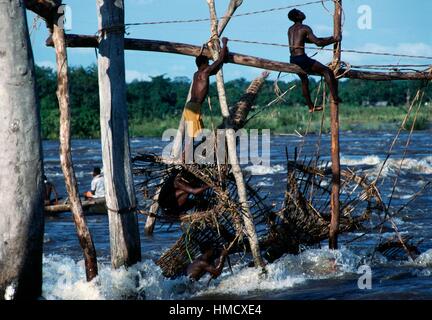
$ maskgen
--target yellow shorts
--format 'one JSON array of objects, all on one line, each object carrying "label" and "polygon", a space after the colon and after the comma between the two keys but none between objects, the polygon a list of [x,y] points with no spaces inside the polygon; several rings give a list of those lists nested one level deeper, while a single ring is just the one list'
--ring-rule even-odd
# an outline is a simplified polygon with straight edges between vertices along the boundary
[{"label": "yellow shorts", "polygon": [[186,127],[186,131],[189,137],[197,137],[200,133],[204,126],[201,115],[201,104],[195,102],[191,102],[189,101],[186,105],[184,110],[183,115],[185,122]]}]

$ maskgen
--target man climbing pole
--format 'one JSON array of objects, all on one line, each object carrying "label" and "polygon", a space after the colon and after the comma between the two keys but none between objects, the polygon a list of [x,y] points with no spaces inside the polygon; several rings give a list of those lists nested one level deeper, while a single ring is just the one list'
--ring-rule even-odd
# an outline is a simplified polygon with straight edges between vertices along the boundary
[{"label": "man climbing pole", "polygon": [[224,37],[222,40],[223,46],[220,56],[213,64],[209,65],[209,60],[205,55],[201,55],[196,58],[196,64],[199,70],[194,74],[190,100],[186,104],[183,114],[187,130],[186,131],[189,137],[196,138],[204,127],[203,124],[201,114],[201,107],[208,94],[209,88],[209,77],[216,74],[221,68],[228,54],[228,50],[227,45],[228,39]]},{"label": "man climbing pole", "polygon": [[[305,54],[305,43],[314,43],[315,45],[323,47],[340,41],[342,39],[333,37],[319,38],[315,36],[311,28],[303,23],[306,18],[305,14],[301,11],[293,8],[288,14],[288,18],[295,23],[289,28],[288,33],[289,42],[291,57],[290,62],[299,66],[307,73],[315,73],[324,77],[326,82],[329,87],[331,94],[333,100],[338,103],[342,102],[338,95],[338,89],[337,82],[333,73],[328,67],[313,59],[312,59]],[[302,91],[307,103],[310,112],[319,111],[323,110],[323,106],[314,106],[309,91],[309,83],[308,76],[303,74],[298,74],[302,82]]]}]

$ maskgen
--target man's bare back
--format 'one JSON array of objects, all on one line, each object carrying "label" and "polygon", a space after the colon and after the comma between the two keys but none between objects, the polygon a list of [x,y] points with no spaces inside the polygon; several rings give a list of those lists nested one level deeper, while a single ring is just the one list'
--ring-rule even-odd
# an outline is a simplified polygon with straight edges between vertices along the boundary
[{"label": "man's bare back", "polygon": [[289,41],[291,56],[297,56],[305,54],[305,50],[304,48],[306,43],[313,43],[320,47],[325,46],[334,43],[335,41],[333,37],[321,38],[316,37],[313,32],[311,28],[307,25],[300,23],[296,23],[288,29],[288,33]]},{"label": "man's bare back", "polygon": [[209,77],[216,74],[221,68],[227,56],[228,52],[227,44],[228,40],[227,38],[222,38],[223,46],[218,60],[216,60],[213,64],[209,65],[207,57],[200,56],[196,59],[198,70],[194,75],[190,101],[197,103],[202,104],[208,94],[209,88]]}]

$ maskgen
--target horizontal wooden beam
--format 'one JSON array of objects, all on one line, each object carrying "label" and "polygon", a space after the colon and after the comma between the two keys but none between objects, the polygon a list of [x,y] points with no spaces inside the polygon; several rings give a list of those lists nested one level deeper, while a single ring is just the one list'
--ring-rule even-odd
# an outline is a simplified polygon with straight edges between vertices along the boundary
[{"label": "horizontal wooden beam", "polygon": [[49,25],[50,25],[54,22],[53,20],[58,13],[57,12],[58,7],[62,4],[62,0],[24,0],[24,3],[27,9],[42,17],[42,18],[46,20]]},{"label": "horizontal wooden beam", "polygon": [[[201,51],[201,47],[188,44],[163,41],[143,39],[125,38],[125,49],[128,50],[171,53],[197,57]],[[390,80],[432,80],[432,70],[428,70],[416,72],[375,72],[340,69],[339,74],[344,78],[381,81]],[[230,63],[286,73],[304,74],[304,71],[296,65],[247,55],[230,52],[227,63]],[[98,48],[98,36],[69,34],[66,37],[67,46],[73,48]],[[211,53],[206,47],[201,53],[211,59]],[[52,39],[48,38],[46,42],[47,46],[53,46]]]}]

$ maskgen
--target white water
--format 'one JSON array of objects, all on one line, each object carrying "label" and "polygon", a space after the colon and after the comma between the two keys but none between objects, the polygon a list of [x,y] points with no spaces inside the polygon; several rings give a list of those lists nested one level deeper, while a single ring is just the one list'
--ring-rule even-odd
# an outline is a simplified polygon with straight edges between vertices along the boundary
[{"label": "white water", "polygon": [[99,276],[89,283],[85,281],[84,261],[75,262],[71,258],[59,255],[44,255],[43,288],[43,296],[47,299],[87,300],[118,299],[184,299],[211,294],[227,294],[240,295],[258,291],[268,291],[288,289],[309,279],[319,279],[340,277],[347,273],[355,273],[360,261],[360,257],[345,249],[334,251],[323,249],[306,250],[297,256],[291,255],[285,255],[274,263],[267,266],[267,274],[263,275],[259,269],[249,268],[244,265],[234,267],[233,274],[226,268],[222,275],[207,288],[208,276],[197,282],[191,282],[185,276],[171,281],[163,276],[159,268],[149,259],[127,269],[113,270],[109,263],[99,263]]},{"label": "white water", "polygon": [[[385,164],[382,171],[381,176],[384,177],[391,175],[397,174],[400,166],[402,173],[421,174],[432,174],[432,156],[428,156],[423,158],[417,159],[412,158],[400,159],[394,159],[390,157]],[[341,157],[341,165],[352,167],[364,165],[373,166],[373,168],[367,170],[367,172],[373,175],[377,175],[379,171],[380,171],[384,161],[383,159],[376,155],[370,155],[361,158],[349,157]]]},{"label": "white water", "polygon": [[244,170],[249,172],[253,175],[265,175],[283,172],[285,170],[283,166],[281,165],[268,166],[258,165],[250,165],[252,166],[245,167]]}]

